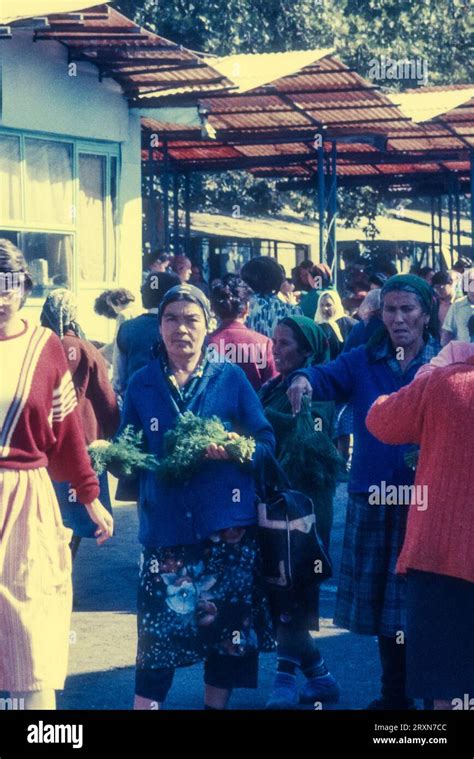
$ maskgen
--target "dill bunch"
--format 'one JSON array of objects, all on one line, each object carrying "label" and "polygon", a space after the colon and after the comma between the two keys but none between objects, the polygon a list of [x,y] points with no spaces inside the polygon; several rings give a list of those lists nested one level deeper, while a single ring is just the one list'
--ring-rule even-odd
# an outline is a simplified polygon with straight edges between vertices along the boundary
[{"label": "dill bunch", "polygon": [[279,462],[290,480],[297,488],[307,492],[334,490],[336,485],[337,476],[342,460],[332,441],[322,432],[315,429],[310,403],[307,398],[303,398],[301,410],[294,420],[294,426],[292,431],[286,438],[279,455]]},{"label": "dill bunch", "polygon": [[175,427],[165,433],[163,451],[164,457],[158,464],[159,473],[168,480],[178,480],[187,479],[198,470],[201,464],[206,450],[210,444],[222,445],[232,459],[240,463],[244,463],[251,460],[255,449],[255,442],[253,438],[241,436],[235,439],[229,440],[227,431],[221,421],[215,416],[208,418],[199,417],[188,411],[179,417]]},{"label": "dill bunch", "polygon": [[157,461],[154,455],[145,453],[143,449],[143,433],[135,431],[132,426],[128,425],[114,442],[99,440],[89,445],[88,452],[96,474],[101,475],[104,471],[109,470],[116,476],[123,476],[128,477],[134,474],[139,470],[157,470]]}]

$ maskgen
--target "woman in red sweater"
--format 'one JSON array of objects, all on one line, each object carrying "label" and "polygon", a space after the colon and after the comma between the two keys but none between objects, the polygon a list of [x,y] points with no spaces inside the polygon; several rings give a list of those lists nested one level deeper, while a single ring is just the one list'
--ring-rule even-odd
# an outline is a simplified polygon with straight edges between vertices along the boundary
[{"label": "woman in red sweater", "polygon": [[31,325],[18,315],[33,284],[21,252],[8,240],[0,239],[0,428],[0,691],[8,691],[11,697],[24,699],[25,709],[55,709],[55,689],[63,689],[67,667],[72,599],[70,538],[72,532],[63,526],[60,511],[48,472],[58,481],[70,480],[95,525],[98,543],[102,543],[113,534],[113,520],[97,498],[99,488],[86,451],[74,388],[60,339],[48,329]]},{"label": "woman in red sweater", "polygon": [[420,455],[405,539],[396,570],[407,577],[408,594],[407,607],[407,692],[412,697],[434,700],[436,708],[469,708],[469,694],[473,695],[474,679],[474,412],[474,345],[465,344],[465,350],[450,365],[423,372],[408,386],[389,396],[380,397],[369,411],[366,422],[369,431],[382,441],[389,444],[415,443],[420,445]]},{"label": "woman in red sweater", "polygon": [[263,384],[277,375],[272,350],[272,340],[268,337],[253,330],[246,326],[245,322],[249,313],[249,304],[251,293],[249,286],[241,279],[232,274],[226,274],[222,280],[213,281],[210,299],[212,308],[219,321],[219,327],[209,337],[207,349],[208,359],[219,363],[227,359],[236,364],[244,371],[253,388],[258,391]]}]

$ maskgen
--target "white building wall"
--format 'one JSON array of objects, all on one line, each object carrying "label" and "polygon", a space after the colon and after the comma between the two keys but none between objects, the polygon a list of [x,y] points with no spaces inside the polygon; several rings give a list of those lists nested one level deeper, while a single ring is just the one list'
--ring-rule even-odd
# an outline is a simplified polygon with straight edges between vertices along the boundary
[{"label": "white building wall", "polygon": [[[0,127],[31,131],[82,139],[119,143],[121,154],[121,169],[119,187],[119,249],[116,281],[107,283],[100,289],[81,288],[78,293],[80,301],[80,318],[87,335],[93,339],[107,340],[113,335],[114,323],[101,317],[96,317],[92,310],[93,299],[106,287],[124,286],[134,292],[140,304],[142,232],[140,118],[137,111],[131,112],[118,84],[112,79],[99,80],[98,69],[88,63],[77,62],[75,69],[68,66],[68,51],[64,45],[50,41],[33,42],[32,31],[14,31],[14,38],[0,42],[0,54],[2,85],[2,110],[0,118]],[[37,317],[40,305],[31,303],[26,308],[32,318]]]}]

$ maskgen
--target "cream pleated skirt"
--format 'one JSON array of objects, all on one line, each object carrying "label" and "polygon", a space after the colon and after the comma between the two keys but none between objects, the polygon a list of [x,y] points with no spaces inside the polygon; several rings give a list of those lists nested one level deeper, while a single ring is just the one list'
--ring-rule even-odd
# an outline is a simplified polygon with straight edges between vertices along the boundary
[{"label": "cream pleated skirt", "polygon": [[0,468],[0,690],[13,692],[63,688],[67,670],[70,624],[72,607],[71,554],[69,547],[72,531],[64,527],[54,490],[46,469],[10,470]]}]

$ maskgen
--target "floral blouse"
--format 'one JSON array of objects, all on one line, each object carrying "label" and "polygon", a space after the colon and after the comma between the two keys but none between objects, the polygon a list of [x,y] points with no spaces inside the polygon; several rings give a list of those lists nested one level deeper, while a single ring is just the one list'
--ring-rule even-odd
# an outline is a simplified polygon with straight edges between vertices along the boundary
[{"label": "floral blouse", "polygon": [[251,299],[250,306],[250,312],[246,322],[246,326],[268,337],[272,337],[274,329],[280,320],[292,316],[303,315],[299,306],[291,305],[282,301],[275,295],[264,296],[256,295]]}]

